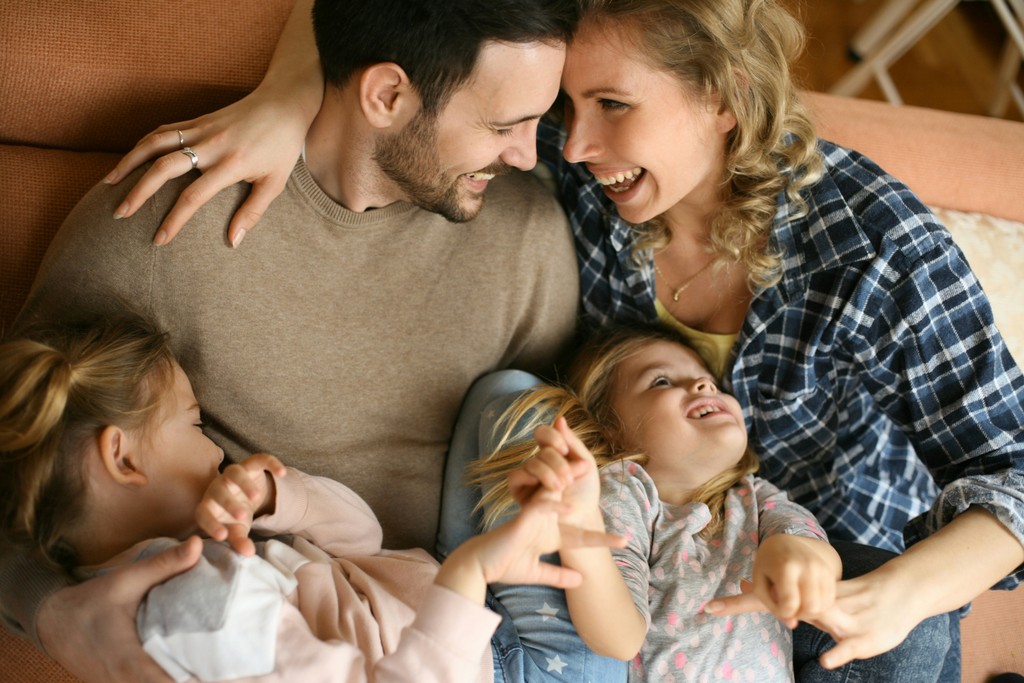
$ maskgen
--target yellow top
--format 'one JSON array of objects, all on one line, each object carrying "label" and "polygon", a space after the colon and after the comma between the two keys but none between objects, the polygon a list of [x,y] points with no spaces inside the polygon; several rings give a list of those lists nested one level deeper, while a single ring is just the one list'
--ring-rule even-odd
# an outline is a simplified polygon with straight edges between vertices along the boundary
[{"label": "yellow top", "polygon": [[738,337],[738,333],[732,334],[716,334],[703,332],[692,328],[679,321],[656,299],[655,304],[658,317],[661,322],[678,331],[697,352],[716,378],[721,379],[725,372],[731,350]]}]

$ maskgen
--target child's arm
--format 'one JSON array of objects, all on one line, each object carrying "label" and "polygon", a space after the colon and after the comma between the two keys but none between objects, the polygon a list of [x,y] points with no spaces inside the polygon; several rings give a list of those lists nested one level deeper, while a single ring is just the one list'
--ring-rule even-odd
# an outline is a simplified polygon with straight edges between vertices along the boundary
[{"label": "child's arm", "polygon": [[312,0],[297,0],[279,40],[264,79],[254,91],[239,101],[210,114],[188,121],[163,125],[140,140],[107,177],[105,182],[117,182],[148,160],[161,155],[128,194],[116,213],[129,218],[169,180],[191,170],[188,159],[180,153],[179,129],[186,145],[196,150],[202,175],[184,190],[158,231],[156,242],[170,241],[199,208],[221,190],[242,180],[252,183],[250,194],[233,216],[228,231],[228,241],[236,247],[246,232],[254,227],[270,204],[282,191],[301,151],[308,129],[322,102],[324,81],[311,23]]},{"label": "child's arm", "polygon": [[[631,593],[607,547],[587,547],[561,550],[560,554],[562,565],[578,572],[583,579],[578,586],[566,590],[567,603],[573,623],[584,642],[598,654],[624,660],[633,659],[646,638],[647,620],[637,609]],[[558,418],[552,427],[540,426],[534,435],[540,448],[539,453],[510,478],[510,487],[517,499],[532,486],[540,486],[560,494],[571,510],[563,517],[564,521],[593,532],[605,533],[606,529],[599,505],[600,481],[593,455],[571,430],[563,418]]]},{"label": "child's arm", "polygon": [[333,557],[374,555],[381,551],[383,532],[375,515],[363,499],[350,489],[336,481],[285,468],[273,455],[258,454],[228,468],[212,483],[197,510],[197,519],[201,529],[217,540],[227,540],[237,552],[248,555],[256,550],[248,535],[251,529],[266,534],[292,534],[306,539]]},{"label": "child's arm", "polygon": [[442,565],[435,582],[481,604],[484,600],[487,585],[496,582],[519,584],[543,584],[561,588],[577,587],[581,581],[579,573],[570,568],[541,562],[539,556],[556,551],[565,552],[574,548],[589,547],[622,547],[624,539],[601,530],[578,529],[564,524],[559,518],[569,507],[558,501],[558,496],[544,489],[535,492],[522,506],[518,514],[506,523],[488,532],[475,536],[454,550]]},{"label": "child's arm", "polygon": [[756,502],[758,513],[757,532],[761,540],[754,558],[751,583],[744,587],[744,594],[714,601],[704,607],[709,614],[725,616],[747,603],[754,609],[771,611],[790,628],[794,628],[798,621],[812,621],[822,615],[834,605],[837,584],[843,574],[840,557],[831,546],[816,519],[806,508],[790,500],[787,494],[766,480],[754,477],[749,482],[749,493]]}]

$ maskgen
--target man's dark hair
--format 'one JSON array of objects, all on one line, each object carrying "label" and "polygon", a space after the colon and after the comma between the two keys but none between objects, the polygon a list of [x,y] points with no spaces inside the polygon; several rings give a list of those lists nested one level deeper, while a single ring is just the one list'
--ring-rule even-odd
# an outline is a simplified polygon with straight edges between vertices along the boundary
[{"label": "man's dark hair", "polygon": [[489,41],[519,44],[539,42],[549,44],[568,42],[575,28],[577,13],[575,0],[316,0],[313,9],[314,32],[327,83],[342,88],[359,69],[381,62],[394,62],[405,70],[421,98],[424,112],[433,115],[442,109],[450,97],[471,75],[483,44]]}]

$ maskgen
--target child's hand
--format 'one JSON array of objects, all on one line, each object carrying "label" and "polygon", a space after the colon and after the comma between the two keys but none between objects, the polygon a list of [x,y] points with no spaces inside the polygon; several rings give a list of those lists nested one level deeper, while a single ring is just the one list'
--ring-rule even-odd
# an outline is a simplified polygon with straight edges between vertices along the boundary
[{"label": "child's hand", "polygon": [[768,537],[760,543],[755,558],[752,577],[753,591],[774,614],[791,628],[795,627],[798,620],[807,620],[815,618],[831,607],[835,600],[837,583],[841,576],[841,565],[837,554],[828,543],[818,539],[787,534],[779,534]]},{"label": "child's hand", "polygon": [[563,417],[558,417],[551,426],[541,425],[534,431],[534,438],[540,450],[537,455],[525,462],[522,467],[509,475],[508,483],[513,497],[520,504],[529,499],[540,489],[558,494],[567,508],[561,519],[564,524],[596,528],[594,524],[586,525],[587,518],[593,521],[600,519],[599,499],[600,495],[600,480],[593,455],[570,428]]},{"label": "child's hand", "polygon": [[755,557],[752,580],[749,586],[744,586],[744,594],[713,601],[704,607],[706,612],[718,616],[725,616],[751,611],[771,611],[790,628],[795,628],[798,621],[813,621],[831,609],[836,599],[837,582],[841,574],[841,563],[833,548],[825,542],[814,538],[778,533],[762,541]]},{"label": "child's hand", "polygon": [[586,547],[624,547],[626,538],[601,531],[587,530],[560,523],[560,514],[567,509],[566,505],[557,501],[557,495],[540,489],[534,496],[523,504],[519,513],[508,522],[486,533],[474,537],[455,550],[441,567],[436,582],[471,598],[482,601],[487,584],[498,582],[521,584],[545,584],[560,588],[573,588],[581,583],[582,578],[578,571],[540,561],[540,556],[554,551]]},{"label": "child's hand", "polygon": [[272,510],[276,497],[276,491],[271,474],[281,477],[286,474],[286,467],[275,457],[268,454],[255,454],[241,463],[229,465],[209,486],[196,511],[196,519],[199,527],[215,540],[226,540],[240,554],[250,556],[255,553],[255,546],[248,535],[253,519]]}]

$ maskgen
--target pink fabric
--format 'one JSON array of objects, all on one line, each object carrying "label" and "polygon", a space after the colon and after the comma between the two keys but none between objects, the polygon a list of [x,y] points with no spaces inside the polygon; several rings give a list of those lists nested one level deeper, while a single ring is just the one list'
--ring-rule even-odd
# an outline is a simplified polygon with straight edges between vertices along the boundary
[{"label": "pink fabric", "polygon": [[333,558],[328,565],[315,549],[295,547],[314,560],[295,572],[299,585],[291,605],[284,610],[279,632],[276,672],[258,681],[324,681],[425,682],[450,683],[493,680],[489,640],[500,619],[494,613],[460,595],[432,584],[439,565],[423,550],[381,551],[381,527],[369,507],[354,492],[334,481],[290,470],[287,476],[278,480],[278,508],[274,515],[260,519],[256,528],[262,532],[295,533]]}]

